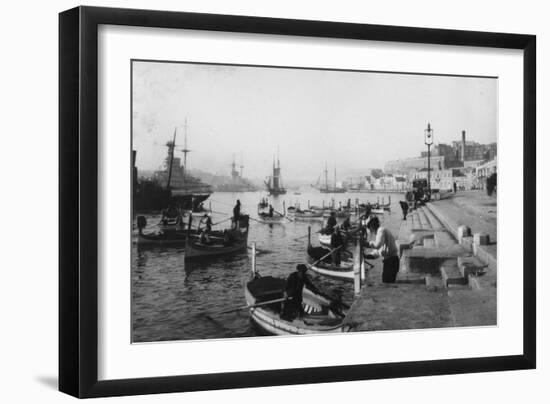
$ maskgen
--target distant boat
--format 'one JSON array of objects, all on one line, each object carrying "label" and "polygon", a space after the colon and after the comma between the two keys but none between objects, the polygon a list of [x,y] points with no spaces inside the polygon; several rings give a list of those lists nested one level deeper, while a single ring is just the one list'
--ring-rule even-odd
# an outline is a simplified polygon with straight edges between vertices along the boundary
[{"label": "distant boat", "polygon": [[283,224],[287,220],[291,220],[286,217],[286,212],[285,203],[283,200],[283,213],[278,212],[274,210],[270,216],[268,207],[272,205],[266,204],[262,204],[262,201],[258,205],[258,212],[257,210],[258,217],[258,221],[262,223],[269,224]]},{"label": "distant boat", "polygon": [[336,174],[336,168],[334,168],[334,181],[333,185],[329,185],[328,178],[328,168],[326,162],[325,164],[325,168],[324,172],[325,176],[325,182],[324,186],[320,186],[319,183],[320,178],[319,178],[315,187],[322,193],[343,193],[347,192],[346,188],[337,185]]},{"label": "distant boat", "polygon": [[281,173],[280,161],[278,151],[277,154],[277,160],[275,165],[275,158],[273,161],[273,170],[272,174],[265,182],[268,191],[270,195],[274,195],[274,196],[286,194],[287,190],[283,186],[280,173]]},{"label": "distant boat", "polygon": [[241,158],[240,170],[241,171],[237,170],[237,166],[235,160],[235,156],[233,156],[233,160],[231,166],[231,178],[228,182],[221,184],[216,187],[216,192],[253,192],[259,189],[249,181],[243,177],[243,170],[244,166]]}]

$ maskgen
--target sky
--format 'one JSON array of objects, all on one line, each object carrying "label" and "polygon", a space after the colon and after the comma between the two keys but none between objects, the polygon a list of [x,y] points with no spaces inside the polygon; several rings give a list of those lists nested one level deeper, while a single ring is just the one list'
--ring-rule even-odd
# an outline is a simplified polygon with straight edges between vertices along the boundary
[{"label": "sky", "polygon": [[136,166],[141,170],[159,169],[166,154],[165,144],[177,129],[177,150],[183,147],[186,120],[187,126],[188,148],[192,150],[188,157],[188,168],[228,175],[234,153],[239,164],[242,156],[245,178],[264,178],[270,173],[273,157],[279,147],[283,178],[314,180],[322,173],[326,161],[331,172],[336,165],[338,172],[347,173],[383,167],[386,161],[417,156],[424,150],[424,130],[429,122],[434,130],[434,143],[449,143],[460,138],[464,129],[468,140],[484,143],[497,142],[497,101],[498,79],[425,75],[217,65],[165,62],[133,61],[132,92],[133,147],[137,152]]}]

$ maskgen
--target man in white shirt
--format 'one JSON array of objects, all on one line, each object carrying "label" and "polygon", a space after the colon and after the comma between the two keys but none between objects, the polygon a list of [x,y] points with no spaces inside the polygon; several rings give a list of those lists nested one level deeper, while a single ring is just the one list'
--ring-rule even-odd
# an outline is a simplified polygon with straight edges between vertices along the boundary
[{"label": "man in white shirt", "polygon": [[376,235],[375,240],[368,243],[369,247],[377,249],[378,254],[383,257],[383,266],[382,281],[385,283],[395,283],[396,277],[399,270],[399,260],[398,251],[394,236],[392,234],[388,229],[380,225],[378,217],[374,216],[367,222],[366,226],[368,230]]}]

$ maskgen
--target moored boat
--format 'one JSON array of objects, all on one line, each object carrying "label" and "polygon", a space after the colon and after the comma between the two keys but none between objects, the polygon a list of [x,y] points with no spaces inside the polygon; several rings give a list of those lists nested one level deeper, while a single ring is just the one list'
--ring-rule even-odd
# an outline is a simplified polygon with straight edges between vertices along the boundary
[{"label": "moored boat", "polygon": [[354,265],[352,255],[346,251],[342,254],[342,260],[339,266],[333,263],[330,255],[324,259],[318,262],[316,261],[322,256],[330,253],[330,250],[322,247],[314,247],[309,244],[307,252],[311,270],[319,274],[329,277],[353,281],[354,277]]},{"label": "moored boat", "polygon": [[156,233],[139,233],[137,237],[137,244],[140,246],[185,246],[188,235],[188,231],[173,231],[165,232],[161,231]]},{"label": "moored boat", "polygon": [[209,258],[232,255],[241,252],[246,251],[247,247],[249,224],[249,215],[241,215],[237,221],[233,221],[231,229],[226,229],[223,233],[223,237],[210,236],[209,244],[201,240],[194,240],[189,236],[185,246],[185,260],[194,259]]},{"label": "moored boat", "polygon": [[264,332],[273,335],[299,335],[342,332],[345,315],[342,309],[347,306],[324,295],[304,285],[302,296],[303,315],[291,319],[283,316],[283,308],[284,294],[286,283],[286,279],[270,276],[262,276],[255,271],[255,257],[253,252],[253,273],[251,279],[245,284],[245,297],[249,310],[251,321]]},{"label": "moored boat", "polygon": [[288,211],[289,215],[291,215],[293,219],[298,220],[306,220],[323,219],[323,211],[319,211],[310,209],[301,210],[303,209],[292,207],[294,208],[289,208]]},{"label": "moored boat", "polygon": [[[257,221],[262,223],[269,224],[283,224],[285,220],[291,220],[286,218],[286,215],[274,210],[271,205],[267,203],[262,205],[261,201],[258,205],[258,212],[257,210],[258,217]],[[283,212],[286,212],[285,203],[283,201]],[[269,210],[266,212],[265,210]],[[269,212],[271,209],[271,213]]]},{"label": "moored boat", "polygon": [[[184,230],[183,231],[179,230],[162,231],[147,233],[138,233],[137,238],[137,244],[140,246],[153,246],[176,247],[178,246],[185,247],[188,237],[193,240],[198,240],[200,237],[200,232],[195,229],[190,231]],[[223,231],[213,231],[208,234],[211,239],[223,239],[224,235]]]}]

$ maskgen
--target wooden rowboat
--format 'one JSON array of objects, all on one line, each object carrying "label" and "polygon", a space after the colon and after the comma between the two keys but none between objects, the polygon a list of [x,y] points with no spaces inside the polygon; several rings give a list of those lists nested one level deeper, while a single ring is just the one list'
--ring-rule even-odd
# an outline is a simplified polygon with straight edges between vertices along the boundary
[{"label": "wooden rowboat", "polygon": [[[304,288],[303,293],[303,301],[304,315],[291,320],[281,318],[282,306],[280,302],[249,308],[250,316],[255,325],[267,333],[273,335],[296,335],[343,332],[342,325],[345,315],[338,307],[338,303],[326,297]],[[285,279],[269,276],[261,277],[256,273],[251,280],[245,284],[245,297],[248,306],[253,306],[259,303],[283,298]]]},{"label": "wooden rowboat", "polygon": [[[265,209],[269,204],[262,209],[260,203],[258,206],[258,217],[256,220],[259,222],[267,224],[283,224],[284,220],[288,220],[285,215],[278,212],[274,210],[274,214],[271,217],[268,212],[265,211]],[[285,212],[285,203],[283,200],[283,212]]]},{"label": "wooden rowboat", "polygon": [[295,209],[291,215],[295,220],[312,220],[323,219],[323,211],[305,210]]},{"label": "wooden rowboat", "polygon": [[186,241],[188,237],[188,231],[177,231],[173,231],[153,233],[142,233],[138,234],[137,243],[140,246],[185,246]]},{"label": "wooden rowboat", "polygon": [[204,243],[199,240],[188,238],[185,248],[185,259],[188,260],[192,259],[211,258],[230,255],[245,251],[247,250],[247,246],[249,225],[249,215],[241,215],[235,227],[225,230],[222,237],[211,237],[211,243]]},{"label": "wooden rowboat", "polygon": [[[188,236],[192,239],[197,239],[200,237],[200,233],[195,229],[191,231],[182,231],[176,230],[162,231],[154,233],[140,233],[137,237],[137,244],[140,246],[146,246],[150,247],[159,246],[180,246],[184,247],[186,244]],[[208,234],[211,239],[223,239],[224,235],[223,231],[213,231]]]},{"label": "wooden rowboat", "polygon": [[[341,227],[340,230],[346,243],[352,240],[356,240],[359,231],[359,227],[353,227],[348,230],[343,230]],[[328,234],[326,229],[321,229],[318,236],[320,244],[325,247],[331,247],[331,242],[332,232]]]},{"label": "wooden rowboat", "polygon": [[309,243],[307,252],[308,254],[308,261],[310,264],[310,269],[318,274],[334,278],[352,281],[354,280],[354,266],[352,254],[346,251],[342,252],[341,255],[342,260],[339,266],[334,264],[330,255],[319,262],[317,262],[318,259],[331,251],[322,247],[314,247]]},{"label": "wooden rowboat", "polygon": [[259,214],[257,219],[259,222],[267,224],[283,224],[285,220],[287,220],[284,216],[276,215],[275,215],[271,217],[267,215],[263,215]]}]

